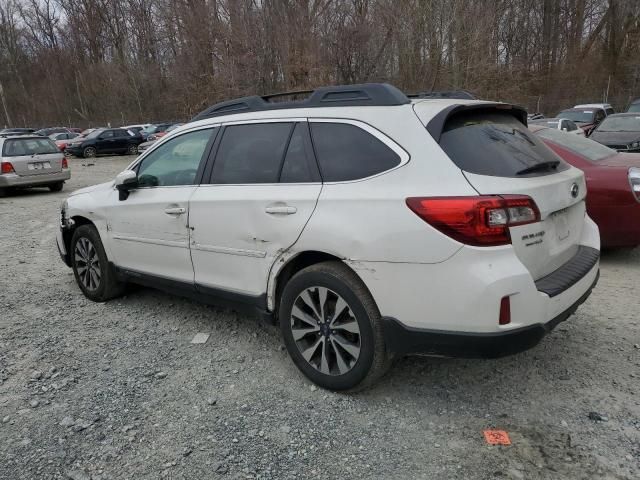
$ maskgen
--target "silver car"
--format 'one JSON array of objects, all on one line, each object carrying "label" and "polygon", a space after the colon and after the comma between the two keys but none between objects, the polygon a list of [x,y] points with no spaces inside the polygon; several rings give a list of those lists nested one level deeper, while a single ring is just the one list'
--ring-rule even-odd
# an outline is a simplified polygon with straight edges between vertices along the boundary
[{"label": "silver car", "polygon": [[35,136],[0,136],[0,196],[5,195],[10,189],[41,186],[45,186],[54,192],[62,190],[64,182],[70,178],[70,172],[67,162],[63,154],[52,140],[47,137]]}]

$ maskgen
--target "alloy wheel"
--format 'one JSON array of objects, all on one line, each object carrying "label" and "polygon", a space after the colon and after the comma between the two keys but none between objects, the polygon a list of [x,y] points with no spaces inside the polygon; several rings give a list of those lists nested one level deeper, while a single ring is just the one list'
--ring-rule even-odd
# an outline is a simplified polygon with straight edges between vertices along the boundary
[{"label": "alloy wheel", "polygon": [[327,375],[342,375],[350,371],[355,365],[360,355],[361,347],[361,337],[359,324],[347,302],[337,293],[325,287],[315,286],[304,289],[294,301],[291,314],[290,326],[294,341],[299,351],[308,364],[320,372]]},{"label": "alloy wheel", "polygon": [[90,291],[94,291],[99,288],[102,274],[98,254],[96,249],[92,242],[87,237],[80,237],[76,243],[74,254],[76,269],[79,278],[85,288]]}]

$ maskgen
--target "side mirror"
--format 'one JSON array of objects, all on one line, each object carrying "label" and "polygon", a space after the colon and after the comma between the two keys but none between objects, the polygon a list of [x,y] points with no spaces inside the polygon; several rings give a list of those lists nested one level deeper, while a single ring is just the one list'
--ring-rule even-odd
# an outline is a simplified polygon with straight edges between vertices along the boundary
[{"label": "side mirror", "polygon": [[137,172],[130,170],[125,170],[117,175],[115,179],[115,186],[119,193],[119,200],[122,201],[127,199],[129,195],[130,190],[134,190],[138,187],[138,183]]}]

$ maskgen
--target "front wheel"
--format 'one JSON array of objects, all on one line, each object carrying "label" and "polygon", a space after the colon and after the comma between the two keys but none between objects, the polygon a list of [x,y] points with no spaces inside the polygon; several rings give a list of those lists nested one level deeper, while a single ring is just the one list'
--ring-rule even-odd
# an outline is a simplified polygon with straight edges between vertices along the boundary
[{"label": "front wheel", "polygon": [[284,289],[280,303],[279,316],[281,330],[286,347],[295,365],[312,381],[323,388],[334,390],[359,390],[371,385],[381,377],[389,367],[391,359],[385,348],[379,311],[367,288],[354,272],[341,262],[324,262],[303,269],[291,278]]},{"label": "front wheel", "polygon": [[120,296],[124,290],[124,284],[118,282],[113,268],[109,263],[97,229],[92,225],[81,225],[75,230],[71,241],[70,250],[72,267],[76,281],[85,296],[93,301],[102,302]]}]

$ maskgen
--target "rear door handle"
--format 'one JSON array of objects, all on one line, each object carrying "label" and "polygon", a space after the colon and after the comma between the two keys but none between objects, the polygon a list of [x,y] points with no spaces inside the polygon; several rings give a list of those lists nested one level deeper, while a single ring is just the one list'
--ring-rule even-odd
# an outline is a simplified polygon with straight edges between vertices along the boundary
[{"label": "rear door handle", "polygon": [[280,205],[278,206],[268,206],[265,208],[265,212],[269,214],[283,214],[287,215],[294,214],[298,211],[296,207],[284,205],[284,206]]},{"label": "rear door handle", "polygon": [[172,207],[170,208],[165,208],[164,212],[169,215],[180,215],[185,213],[186,212],[186,208],[182,207]]}]

